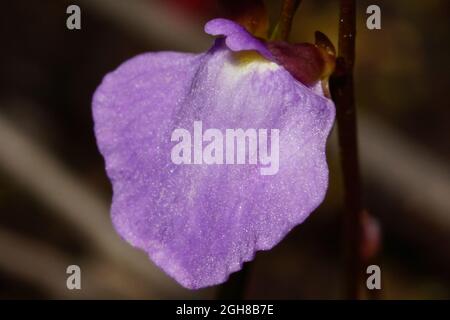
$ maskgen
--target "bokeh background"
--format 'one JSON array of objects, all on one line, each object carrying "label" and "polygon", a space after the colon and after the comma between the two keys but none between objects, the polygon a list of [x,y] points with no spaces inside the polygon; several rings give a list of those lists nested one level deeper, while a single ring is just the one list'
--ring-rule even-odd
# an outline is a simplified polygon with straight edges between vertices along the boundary
[{"label": "bokeh background", "polygon": [[[104,75],[132,56],[145,51],[170,50],[200,52],[212,44],[212,39],[203,33],[203,25],[209,18],[222,15],[216,1],[200,0],[78,0],[3,1],[0,19],[0,298],[76,299],[121,298],[214,298],[218,287],[195,291],[186,291],[158,269],[141,253],[120,240],[112,228],[109,217],[111,187],[105,175],[102,158],[96,148],[90,105],[92,94]],[[383,237],[383,249],[380,259],[383,299],[450,299],[450,106],[448,97],[450,44],[449,39],[450,1],[444,0],[358,1],[358,18],[356,81],[360,152],[364,183],[364,201],[369,211],[380,221]],[[334,131],[329,143],[330,185],[326,200],[306,222],[295,228],[274,250],[258,253],[250,266],[245,298],[333,299],[344,298],[344,279],[341,217],[343,213],[341,178],[336,136]],[[337,44],[338,8],[336,0],[304,0],[295,18],[290,41],[313,41],[314,30],[322,30]],[[82,30],[72,32],[66,28],[66,7],[74,3],[81,7]],[[369,4],[378,4],[382,11],[382,30],[366,30],[366,9]],[[66,266],[78,264],[82,271],[82,290],[69,291],[66,287]],[[266,1],[272,21],[278,17],[280,2]]]}]

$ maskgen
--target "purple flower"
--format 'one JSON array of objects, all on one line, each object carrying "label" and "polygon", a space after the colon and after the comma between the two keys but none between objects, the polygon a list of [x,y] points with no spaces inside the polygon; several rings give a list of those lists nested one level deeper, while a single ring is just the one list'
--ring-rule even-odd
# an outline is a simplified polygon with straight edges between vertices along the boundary
[{"label": "purple flower", "polygon": [[[270,250],[295,226],[303,222],[316,207],[323,201],[328,183],[328,171],[325,153],[326,140],[334,120],[335,112],[333,102],[324,96],[319,82],[310,87],[303,85],[278,63],[264,42],[254,37],[236,23],[223,19],[216,19],[205,24],[206,33],[220,36],[209,51],[199,54],[164,52],[142,54],[129,60],[104,78],[93,97],[93,110],[97,143],[106,163],[106,169],[113,186],[112,221],[119,234],[132,245],[145,251],[156,264],[185,287],[195,289],[222,283],[246,261],[252,260],[256,250]],[[228,159],[231,143],[226,144],[227,132],[238,133],[238,128],[249,134],[247,144],[232,143],[236,154],[233,164]],[[251,151],[252,137],[257,139],[258,152]],[[246,157],[238,164],[239,152],[243,147]]]}]

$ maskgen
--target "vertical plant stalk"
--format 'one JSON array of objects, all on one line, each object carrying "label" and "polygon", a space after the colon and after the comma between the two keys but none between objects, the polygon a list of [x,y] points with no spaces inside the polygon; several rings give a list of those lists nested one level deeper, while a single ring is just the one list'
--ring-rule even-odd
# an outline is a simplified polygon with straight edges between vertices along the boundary
[{"label": "vertical plant stalk", "polygon": [[363,211],[361,197],[361,181],[358,157],[356,114],[354,91],[353,71],[355,56],[356,15],[355,8],[355,0],[340,0],[339,36],[338,45],[338,58],[336,62],[336,69],[331,79],[331,93],[336,106],[336,111],[341,162],[344,188],[345,214],[343,218],[343,225],[346,272],[346,296],[350,299],[360,299],[360,288],[363,272],[360,245],[362,237],[361,220]]},{"label": "vertical plant stalk", "polygon": [[280,17],[278,22],[273,32],[271,39],[274,40],[281,40],[285,41],[288,39],[291,29],[294,16],[302,0],[284,0],[282,6]]}]

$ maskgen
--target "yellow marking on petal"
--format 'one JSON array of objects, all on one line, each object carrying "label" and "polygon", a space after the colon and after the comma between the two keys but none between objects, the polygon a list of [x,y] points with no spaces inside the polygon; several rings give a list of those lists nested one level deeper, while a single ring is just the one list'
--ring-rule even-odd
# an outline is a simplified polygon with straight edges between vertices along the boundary
[{"label": "yellow marking on petal", "polygon": [[272,72],[282,68],[277,64],[265,58],[256,51],[241,51],[239,52],[230,52],[230,58],[225,62],[221,71],[221,82],[223,86],[222,88],[231,87],[238,84],[246,75],[253,73],[257,73],[259,74],[267,72]]},{"label": "yellow marking on petal", "polygon": [[233,52],[233,57],[237,62],[238,63],[242,64],[246,64],[257,61],[258,61],[262,62],[267,61],[269,61],[256,51],[252,50],[247,50],[245,51]]},{"label": "yellow marking on petal", "polygon": [[232,52],[232,63],[229,63],[239,69],[238,71],[245,73],[251,71],[257,71],[261,72],[267,70],[275,70],[279,68],[279,65],[267,59],[257,52],[258,51],[249,50],[247,51]]}]

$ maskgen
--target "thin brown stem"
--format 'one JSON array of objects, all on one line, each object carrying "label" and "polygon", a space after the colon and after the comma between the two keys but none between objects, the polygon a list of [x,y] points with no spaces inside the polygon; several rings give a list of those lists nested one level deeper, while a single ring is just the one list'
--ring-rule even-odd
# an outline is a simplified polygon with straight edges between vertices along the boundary
[{"label": "thin brown stem", "polygon": [[284,0],[283,3],[281,12],[279,20],[277,24],[273,33],[272,39],[277,40],[281,40],[286,41],[288,38],[292,27],[292,23],[295,13],[301,2],[301,0]]},{"label": "thin brown stem", "polygon": [[346,296],[351,299],[360,299],[360,286],[362,278],[362,260],[359,248],[362,234],[360,221],[362,212],[361,189],[361,182],[358,155],[356,113],[354,94],[353,69],[355,57],[355,37],[356,33],[355,0],[340,0],[339,40],[338,45],[338,56],[336,70],[331,80],[331,91],[336,107],[340,153],[344,187],[344,197],[346,212],[343,219],[346,269]]}]

